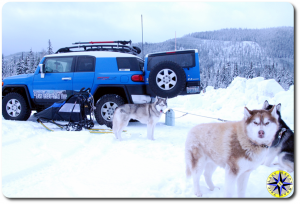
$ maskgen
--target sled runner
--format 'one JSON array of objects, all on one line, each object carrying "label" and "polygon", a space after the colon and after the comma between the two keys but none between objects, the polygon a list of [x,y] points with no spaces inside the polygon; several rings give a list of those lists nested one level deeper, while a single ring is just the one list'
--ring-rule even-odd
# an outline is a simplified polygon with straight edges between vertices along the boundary
[{"label": "sled runner", "polygon": [[[92,116],[94,113],[94,102],[93,97],[90,93],[90,88],[83,90],[86,88],[82,88],[79,92],[74,94],[70,96],[64,101],[60,101],[55,103],[48,108],[38,113],[35,113],[34,116],[38,118],[37,121],[43,125],[48,131],[53,131],[44,124],[44,122],[49,122],[56,125],[62,129],[65,128],[67,131],[72,130],[79,131],[83,129],[81,128],[90,129],[94,127]],[[68,123],[62,124],[54,121],[65,121]]]}]

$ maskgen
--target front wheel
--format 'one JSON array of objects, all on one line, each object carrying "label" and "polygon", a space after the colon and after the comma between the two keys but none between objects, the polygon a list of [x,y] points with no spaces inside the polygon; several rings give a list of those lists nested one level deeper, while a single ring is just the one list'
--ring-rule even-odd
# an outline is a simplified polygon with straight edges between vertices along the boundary
[{"label": "front wheel", "polygon": [[95,114],[97,122],[101,125],[105,125],[108,127],[112,128],[112,119],[115,109],[125,103],[124,99],[120,96],[115,94],[108,94],[103,96],[97,101],[96,106],[96,114]]},{"label": "front wheel", "polygon": [[30,107],[28,105],[26,101],[22,95],[18,93],[13,92],[8,94],[3,98],[2,103],[2,113],[3,117],[7,120],[16,120],[25,121],[30,117],[31,113]]}]

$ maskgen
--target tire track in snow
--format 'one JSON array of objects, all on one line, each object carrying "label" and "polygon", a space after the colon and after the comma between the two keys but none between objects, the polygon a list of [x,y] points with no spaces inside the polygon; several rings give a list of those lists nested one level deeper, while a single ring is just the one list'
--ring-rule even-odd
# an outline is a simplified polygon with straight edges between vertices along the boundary
[{"label": "tire track in snow", "polygon": [[27,139],[39,136],[40,135],[35,134],[37,135],[29,135],[28,137],[20,139],[20,138],[6,142],[4,142],[2,143],[2,147],[8,146],[12,144],[18,143],[24,141],[26,139]]},{"label": "tire track in snow", "polygon": [[[56,159],[52,158],[43,162],[28,168],[2,177],[2,187],[3,187],[9,183],[14,181],[19,180],[25,177],[35,173],[41,171],[46,168],[59,162]],[[63,154],[61,159],[65,159],[75,154],[85,147],[85,144],[91,143],[90,142],[94,136],[92,135],[85,140],[83,144],[81,144],[74,148],[70,150]]]}]

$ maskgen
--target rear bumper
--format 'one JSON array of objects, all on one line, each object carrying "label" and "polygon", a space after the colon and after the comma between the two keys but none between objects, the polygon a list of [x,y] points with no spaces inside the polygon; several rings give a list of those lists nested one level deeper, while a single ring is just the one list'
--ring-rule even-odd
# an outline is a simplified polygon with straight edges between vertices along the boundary
[{"label": "rear bumper", "polygon": [[[192,82],[186,82],[186,86],[183,90],[179,95],[186,95],[195,94],[199,94],[201,92],[200,82],[201,81],[194,81]],[[187,87],[193,87],[194,86],[199,86],[200,87],[199,91],[200,89],[200,92],[198,93],[187,93]]]},{"label": "rear bumper", "polygon": [[[200,81],[193,81],[191,82],[186,82],[186,86],[185,87],[179,95],[184,95],[199,94],[201,92]],[[192,87],[194,86],[199,86],[200,88],[200,92],[198,93],[187,93],[187,87]],[[147,93],[149,95],[152,97],[155,97],[156,96],[151,89],[149,85],[149,83],[146,87]]]}]

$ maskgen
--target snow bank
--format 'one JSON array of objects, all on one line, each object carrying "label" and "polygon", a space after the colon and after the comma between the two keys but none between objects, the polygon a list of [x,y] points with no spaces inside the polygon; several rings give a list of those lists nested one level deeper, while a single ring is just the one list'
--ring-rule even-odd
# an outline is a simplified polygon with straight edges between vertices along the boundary
[{"label": "snow bank", "polygon": [[[207,87],[204,94],[185,96],[180,96],[169,100],[169,107],[174,109],[201,114],[205,114],[210,111],[210,117],[216,117],[229,120],[242,120],[244,107],[251,109],[261,109],[265,100],[267,100],[271,104],[276,104],[281,103],[282,107],[282,117],[292,129],[294,126],[294,86],[291,86],[289,90],[285,91],[274,79],[266,80],[262,77],[253,78],[248,80],[237,76],[228,87],[227,89],[220,88],[218,89],[213,89],[213,87]],[[178,111],[176,114],[181,115]]]}]

